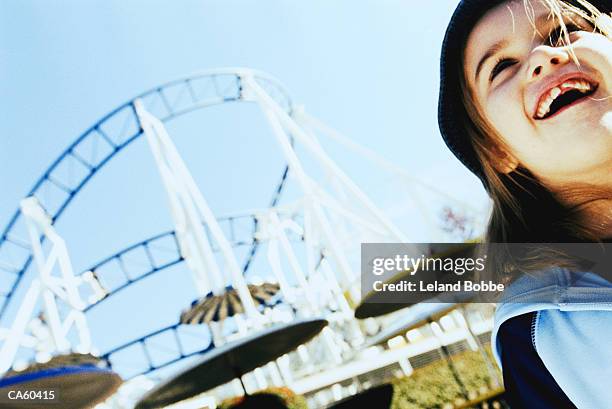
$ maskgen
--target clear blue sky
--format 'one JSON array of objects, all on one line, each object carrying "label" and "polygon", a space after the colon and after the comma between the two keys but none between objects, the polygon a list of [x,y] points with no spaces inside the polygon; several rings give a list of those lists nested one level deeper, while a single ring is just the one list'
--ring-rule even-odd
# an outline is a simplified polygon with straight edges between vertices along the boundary
[{"label": "clear blue sky", "polygon": [[[304,104],[309,113],[446,192],[483,208],[486,197],[479,184],[443,146],[436,124],[439,49],[444,29],[456,1],[419,2],[408,0],[329,1],[249,0],[193,0],[171,1],[145,0],[57,1],[0,1],[0,148],[0,225],[4,226],[22,198],[45,169],[80,133],[112,109],[146,89],[199,70],[229,66],[246,66],[267,72],[281,80],[295,101]],[[169,127],[180,150],[216,214],[220,215],[266,205],[284,163],[259,112],[248,106],[217,107]],[[145,141],[139,140],[109,164],[81,193],[58,223],[58,230],[67,240],[77,272],[132,243],[172,228],[163,190]],[[381,182],[354,156],[335,148],[334,157],[353,172],[366,192]],[[177,319],[177,308],[191,300],[180,300],[164,309],[158,321],[145,325],[162,326]],[[101,317],[94,330],[105,347],[120,341],[105,333],[111,318]],[[144,313],[135,307],[132,315],[128,310],[121,328],[127,328]],[[147,296],[139,296],[132,304],[148,304]],[[137,326],[130,336],[146,329]]]}]

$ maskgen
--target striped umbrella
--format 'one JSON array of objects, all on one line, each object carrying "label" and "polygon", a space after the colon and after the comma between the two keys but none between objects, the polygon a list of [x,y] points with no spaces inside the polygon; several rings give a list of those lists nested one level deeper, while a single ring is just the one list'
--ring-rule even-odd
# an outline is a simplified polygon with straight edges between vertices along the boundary
[{"label": "striped umbrella", "polygon": [[[223,294],[215,296],[212,292],[201,298],[193,301],[189,309],[182,312],[180,319],[181,324],[197,324],[208,323],[212,321],[219,322],[238,314],[244,313],[244,308],[240,301],[237,291],[233,287],[228,286]],[[274,297],[279,292],[279,284],[265,283],[260,285],[249,284],[248,289],[256,304],[259,306],[271,305]]]},{"label": "striped umbrella", "polygon": [[[0,396],[6,396],[12,390],[29,390],[46,391],[57,390],[58,394],[49,395],[49,399],[42,405],[36,406],[51,409],[88,409],[107,399],[116,392],[122,383],[121,377],[108,368],[104,367],[103,361],[89,354],[70,353],[53,357],[50,361],[43,363],[33,363],[22,371],[10,371],[4,377],[0,378]],[[19,407],[19,405],[4,405],[0,404],[0,407]]]},{"label": "striped umbrella", "polygon": [[99,358],[90,354],[71,353],[54,356],[48,361],[43,363],[34,362],[24,369],[20,371],[17,371],[13,369],[9,370],[5,375],[5,377],[9,377],[17,375],[22,375],[30,373],[38,372],[43,370],[62,367],[91,365],[89,366],[98,366],[102,364],[102,362]]}]

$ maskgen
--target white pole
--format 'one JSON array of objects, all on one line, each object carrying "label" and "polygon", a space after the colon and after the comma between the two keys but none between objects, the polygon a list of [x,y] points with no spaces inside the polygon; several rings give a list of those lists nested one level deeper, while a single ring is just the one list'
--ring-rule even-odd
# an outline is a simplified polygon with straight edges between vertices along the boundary
[{"label": "white pole", "polygon": [[[0,351],[0,373],[9,369],[24,339],[34,340],[34,348],[39,348],[42,353],[62,352],[69,351],[72,346],[68,337],[73,326],[79,339],[79,349],[83,352],[91,351],[91,338],[86,318],[82,310],[85,306],[78,289],[79,284],[86,282],[75,277],[65,242],[52,226],[51,219],[40,205],[35,197],[29,197],[21,201],[20,207],[25,219],[30,240],[33,257],[38,270],[38,277],[33,280],[10,329]],[[51,341],[37,337],[35,328],[31,335],[26,333],[32,320],[35,307],[41,299]],[[41,245],[41,236],[47,237],[51,248],[46,256]],[[56,265],[59,269],[60,275],[53,275]],[[67,308],[60,308],[58,302],[64,303]]]},{"label": "white pole", "polygon": [[318,310],[316,302],[312,295],[310,286],[293,250],[285,233],[283,224],[280,220],[277,213],[272,209],[270,212],[270,220],[272,223],[274,229],[274,233],[279,241],[281,246],[294,273],[307,301],[309,304],[312,311]]},{"label": "white pole", "polygon": [[268,247],[267,258],[273,273],[285,298],[289,304],[293,304],[296,300],[295,292],[292,287],[287,281],[282,269],[280,260],[278,246],[279,248],[278,239],[274,238],[271,238],[268,243]]},{"label": "white pole", "polygon": [[[61,352],[70,350],[70,343],[66,337],[72,325],[63,326],[62,317],[56,301],[62,301],[68,305],[69,309],[66,315],[75,314],[81,315],[83,324],[76,327],[81,344],[88,351],[91,347],[91,339],[85,317],[82,311],[85,306],[78,289],[81,280],[75,277],[65,241],[55,230],[51,223],[51,219],[40,205],[35,197],[29,197],[22,200],[21,205],[21,210],[25,217],[32,246],[34,258],[39,269],[40,281],[42,285],[40,293],[42,297],[45,314],[57,350]],[[39,229],[49,240],[52,246],[47,256],[43,255],[39,234]],[[59,267],[61,277],[51,275],[56,265]]]},{"label": "white pole", "polygon": [[264,102],[260,100],[260,107],[264,113],[283,152],[291,171],[293,171],[305,195],[304,201],[306,206],[310,206],[313,213],[313,218],[322,230],[324,236],[331,250],[333,259],[337,264],[340,270],[343,274],[347,283],[351,283],[354,279],[354,275],[340,247],[336,242],[332,229],[326,221],[326,217],[320,204],[314,196],[315,194],[313,190],[314,182],[306,175],[296,154],[292,147],[286,134],[274,112]]},{"label": "white pole", "polygon": [[[225,263],[225,267],[229,270],[232,283],[238,294],[247,316],[256,322],[260,321],[261,315],[257,312],[254,301],[249,291],[241,270],[236,260],[230,245],[211,210],[169,136],[163,124],[156,118],[145,110],[140,101],[135,101],[135,107],[141,121],[148,126],[150,134],[155,134],[159,143],[159,150],[163,153],[164,159],[168,164],[175,182],[186,190],[184,203],[193,203],[201,219],[209,229],[220,250]],[[204,259],[210,267],[217,265],[210,247],[203,234],[195,235],[200,242],[200,248],[204,254]],[[213,271],[215,276],[219,268],[215,267]],[[188,220],[193,224],[194,220]]]},{"label": "white pole", "polygon": [[10,369],[28,325],[39,298],[41,288],[41,284],[39,280],[35,278],[32,282],[16,315],[13,325],[8,332],[0,350],[0,374],[4,373]]},{"label": "white pole", "polygon": [[[219,267],[215,261],[207,239],[203,232],[194,204],[189,199],[189,195],[177,180],[170,163],[164,155],[154,117],[145,110],[140,101],[135,101],[134,105],[144,133],[155,160],[168,196],[173,219],[181,252],[187,263],[192,274],[199,296],[204,296],[211,290],[216,296],[222,293],[224,286]],[[212,275],[212,284],[208,281],[207,271]]]},{"label": "white pole", "polygon": [[327,155],[320,146],[313,142],[299,125],[268,95],[265,92],[254,79],[251,75],[244,75],[243,79],[250,89],[255,95],[260,105],[266,106],[286,126],[293,136],[301,142],[319,161],[323,165],[329,169],[331,173],[335,175],[378,221],[387,228],[391,235],[399,242],[405,242],[406,240],[404,236],[382,213],[359,188]]}]

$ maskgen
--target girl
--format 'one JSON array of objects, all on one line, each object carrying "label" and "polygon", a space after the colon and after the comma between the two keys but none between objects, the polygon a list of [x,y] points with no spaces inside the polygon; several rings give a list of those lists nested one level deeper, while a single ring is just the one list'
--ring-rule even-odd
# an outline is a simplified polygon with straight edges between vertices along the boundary
[{"label": "girl", "polygon": [[[457,8],[448,27],[442,48],[439,111],[440,130],[447,145],[460,161],[481,179],[494,204],[487,234],[487,243],[544,243],[607,242],[612,236],[612,51],[610,14],[612,1],[517,0],[513,1],[463,0]],[[540,272],[536,281],[527,274],[511,282],[497,307],[492,345],[503,372],[508,398],[513,408],[612,408],[612,283],[588,271],[575,277],[571,258],[529,253],[511,257],[509,244],[507,251],[495,251],[492,262],[501,279],[509,272]]]}]

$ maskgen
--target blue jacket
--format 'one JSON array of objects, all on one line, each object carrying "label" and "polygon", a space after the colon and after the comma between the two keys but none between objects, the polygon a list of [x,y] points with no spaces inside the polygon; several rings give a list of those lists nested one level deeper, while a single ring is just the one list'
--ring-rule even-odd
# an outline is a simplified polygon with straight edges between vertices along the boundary
[{"label": "blue jacket", "polygon": [[514,317],[531,312],[537,312],[532,327],[531,336],[534,347],[547,369],[570,400],[580,409],[595,409],[612,408],[612,283],[592,273],[575,274],[561,268],[552,268],[537,279],[527,276],[523,276],[512,283],[505,291],[497,307],[492,334],[492,344],[494,356],[501,368],[501,347],[497,339],[498,330],[504,322]]}]

